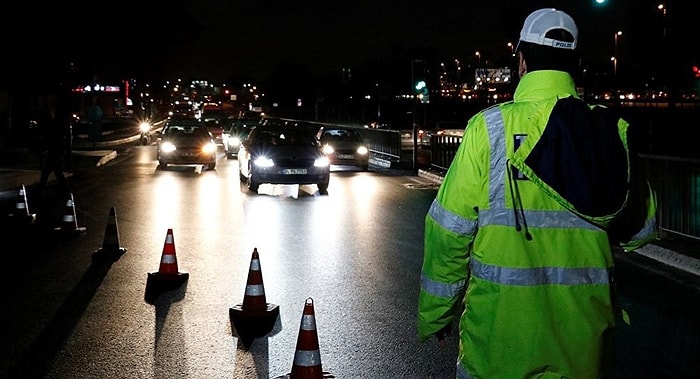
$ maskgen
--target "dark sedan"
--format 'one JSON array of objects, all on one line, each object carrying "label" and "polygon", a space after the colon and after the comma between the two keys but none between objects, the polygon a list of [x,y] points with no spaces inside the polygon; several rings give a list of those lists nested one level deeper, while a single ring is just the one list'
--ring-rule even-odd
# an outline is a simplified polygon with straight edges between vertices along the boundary
[{"label": "dark sedan", "polygon": [[241,141],[248,137],[249,130],[259,123],[259,120],[247,119],[236,119],[230,123],[229,129],[224,131],[223,138],[224,150],[227,158],[232,158],[237,157]]},{"label": "dark sedan", "polygon": [[324,127],[323,131],[320,138],[324,151],[329,158],[331,165],[357,166],[364,171],[368,171],[369,161],[369,150],[358,130],[352,128],[332,127]]},{"label": "dark sedan", "polygon": [[282,125],[272,126],[259,125],[252,129],[247,139],[242,142],[238,155],[239,176],[241,181],[247,184],[249,190],[257,193],[259,186],[264,183],[275,184],[316,184],[321,194],[327,193],[330,175],[330,167],[328,157],[324,154],[318,136],[318,127],[286,126]]},{"label": "dark sedan", "polygon": [[170,119],[166,123],[162,130],[158,132],[157,157],[159,164],[159,168],[164,169],[170,164],[188,165],[199,164],[205,165],[208,169],[212,169],[216,168],[217,148],[211,134],[204,123],[195,119]]}]

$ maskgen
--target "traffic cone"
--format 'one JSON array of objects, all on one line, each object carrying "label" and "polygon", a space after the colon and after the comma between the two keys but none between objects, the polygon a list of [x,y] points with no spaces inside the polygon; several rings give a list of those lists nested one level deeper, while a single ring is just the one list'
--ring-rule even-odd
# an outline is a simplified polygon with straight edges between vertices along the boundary
[{"label": "traffic cone", "polygon": [[68,200],[67,198],[65,212],[62,221],[61,226],[54,229],[66,234],[72,234],[78,232],[82,232],[86,231],[86,227],[81,227],[78,225],[73,194],[69,192]]},{"label": "traffic cone", "polygon": [[180,271],[178,269],[176,254],[172,229],[168,229],[165,240],[161,259],[159,269],[159,271],[148,273],[148,279],[163,283],[180,284],[189,278],[189,273]]},{"label": "traffic cone", "polygon": [[17,220],[23,224],[28,224],[33,223],[36,219],[36,214],[31,214],[29,210],[29,206],[27,198],[26,191],[24,184],[22,184],[19,189],[14,211],[8,215],[8,216]]},{"label": "traffic cone", "polygon": [[323,371],[321,362],[313,302],[313,298],[307,298],[305,304],[298,336],[295,355],[291,373],[277,378],[302,379],[311,379],[336,378],[331,373]]},{"label": "traffic cone", "polygon": [[102,256],[107,255],[114,256],[118,256],[125,253],[127,249],[123,247],[120,247],[119,233],[117,224],[117,220],[115,207],[111,207],[109,213],[102,247],[93,253],[96,256]]},{"label": "traffic cone", "polygon": [[279,315],[279,306],[267,302],[264,287],[258,252],[255,247],[252,254],[243,302],[234,306],[229,309],[229,315],[233,324],[243,341],[244,345],[248,345],[252,338],[263,336],[271,332]]}]

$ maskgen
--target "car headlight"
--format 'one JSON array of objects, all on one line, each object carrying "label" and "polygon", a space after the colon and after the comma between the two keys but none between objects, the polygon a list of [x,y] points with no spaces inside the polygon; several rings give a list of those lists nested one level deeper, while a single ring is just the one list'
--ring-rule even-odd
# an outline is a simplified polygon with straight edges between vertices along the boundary
[{"label": "car headlight", "polygon": [[314,166],[317,167],[325,167],[330,165],[329,158],[326,156],[325,156],[317,158],[314,162]]},{"label": "car headlight", "polygon": [[207,154],[212,153],[217,151],[217,148],[215,144],[211,142],[209,142],[202,146],[202,152]]},{"label": "car headlight", "polygon": [[369,151],[366,146],[361,146],[357,148],[356,152],[360,155],[364,155],[368,154]]},{"label": "car headlight", "polygon": [[149,132],[151,128],[151,124],[148,122],[144,122],[146,121],[139,123],[139,129],[142,133]]},{"label": "car headlight", "polygon": [[334,148],[332,146],[328,145],[324,145],[323,148],[323,152],[326,154],[330,154],[334,153]]},{"label": "car headlight", "polygon": [[176,146],[170,142],[163,142],[160,148],[161,152],[168,153],[172,152],[176,150]]},{"label": "car headlight", "polygon": [[269,158],[262,156],[255,158],[254,163],[255,165],[261,167],[270,167],[274,166],[274,162]]}]

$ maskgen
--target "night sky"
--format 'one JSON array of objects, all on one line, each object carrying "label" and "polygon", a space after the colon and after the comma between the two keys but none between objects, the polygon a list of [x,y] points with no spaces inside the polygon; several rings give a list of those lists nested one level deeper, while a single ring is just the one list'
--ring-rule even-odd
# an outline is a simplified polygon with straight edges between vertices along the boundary
[{"label": "night sky", "polygon": [[700,64],[696,25],[700,7],[697,1],[668,1],[670,12],[667,16],[667,43],[662,43],[663,18],[656,8],[658,1],[640,0],[609,0],[607,5],[599,6],[592,0],[551,1],[505,0],[474,1],[358,0],[354,1],[224,0],[177,0],[161,3],[134,0],[112,1],[67,0],[60,4],[19,4],[17,16],[7,15],[21,27],[6,31],[8,50],[20,52],[16,58],[4,60],[5,71],[28,69],[49,75],[70,60],[82,72],[110,80],[133,76],[163,79],[197,77],[217,82],[243,76],[262,80],[284,71],[316,78],[338,75],[343,66],[360,70],[383,65],[382,70],[391,71],[394,65],[410,65],[411,59],[460,60],[464,66],[476,63],[475,51],[479,51],[483,60],[499,66],[509,63],[507,42],[515,43],[524,18],[532,11],[545,6],[556,7],[570,13],[579,25],[583,62],[592,67],[611,65],[615,30],[624,31],[619,40],[620,75],[637,76],[660,68],[669,55],[685,64]]}]

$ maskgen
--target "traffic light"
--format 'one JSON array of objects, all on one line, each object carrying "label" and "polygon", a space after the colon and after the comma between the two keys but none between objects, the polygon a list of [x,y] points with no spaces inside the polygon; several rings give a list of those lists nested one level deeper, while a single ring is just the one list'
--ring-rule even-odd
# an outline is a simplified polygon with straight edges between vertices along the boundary
[{"label": "traffic light", "polygon": [[419,80],[415,83],[414,88],[414,93],[419,94],[426,92],[427,92],[427,85],[425,81],[423,80]]},{"label": "traffic light", "polygon": [[423,80],[417,80],[414,85],[414,95],[423,103],[427,103],[429,100],[429,91],[426,82]]}]

